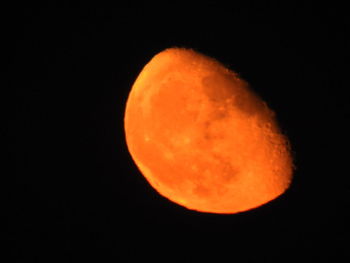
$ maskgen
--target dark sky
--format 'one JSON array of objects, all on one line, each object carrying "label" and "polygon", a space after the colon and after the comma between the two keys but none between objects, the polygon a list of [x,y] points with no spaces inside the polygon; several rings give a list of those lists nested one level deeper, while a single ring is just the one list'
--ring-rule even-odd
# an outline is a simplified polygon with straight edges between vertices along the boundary
[{"label": "dark sky", "polygon": [[[9,109],[14,114],[5,130],[8,135],[8,153],[15,162],[15,182],[9,189],[8,238],[14,262],[136,262],[152,259],[199,262],[208,259],[214,262],[267,262],[305,259],[309,262],[347,256],[349,229],[346,213],[349,209],[348,126],[349,119],[348,70],[345,63],[349,56],[349,19],[342,6],[278,4],[270,4],[221,6],[213,4],[202,8],[183,5],[161,6],[159,10],[149,6],[125,9],[29,9],[17,10],[8,22],[6,41],[8,45],[7,76],[9,86],[15,93],[15,101]],[[138,171],[127,150],[123,127],[123,115],[128,92],[141,69],[157,52],[172,46],[188,47],[218,59],[250,82],[253,88],[276,112],[283,131],[289,136],[297,168],[292,186],[283,196],[264,206],[248,212],[234,215],[203,214],[188,210],[168,201],[153,190]]]}]

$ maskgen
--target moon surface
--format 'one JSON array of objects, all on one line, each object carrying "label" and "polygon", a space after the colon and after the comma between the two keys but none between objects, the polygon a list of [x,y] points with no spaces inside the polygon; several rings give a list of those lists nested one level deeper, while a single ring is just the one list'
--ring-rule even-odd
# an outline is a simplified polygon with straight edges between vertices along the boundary
[{"label": "moon surface", "polygon": [[176,203],[189,209],[202,212],[232,214],[256,208],[278,197],[290,186],[293,172],[293,163],[287,137],[281,132],[273,112],[261,98],[252,91],[246,81],[214,59],[190,49],[180,48],[169,48],[155,55],[143,69],[132,86],[127,100],[124,119],[126,141],[131,156],[141,172],[152,187],[161,195]]}]

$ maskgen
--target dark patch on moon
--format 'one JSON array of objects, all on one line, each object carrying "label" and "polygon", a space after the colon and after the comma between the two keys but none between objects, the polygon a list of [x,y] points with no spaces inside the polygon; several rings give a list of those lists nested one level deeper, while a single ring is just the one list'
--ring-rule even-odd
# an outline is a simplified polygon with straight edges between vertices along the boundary
[{"label": "dark patch on moon", "polygon": [[218,173],[220,176],[220,181],[223,181],[224,183],[228,183],[237,178],[238,178],[239,169],[238,168],[233,166],[231,162],[226,158],[217,154],[213,154],[214,159],[219,163],[218,166],[218,171],[221,171]]},{"label": "dark patch on moon", "polygon": [[211,102],[215,104],[214,107],[218,109],[215,114],[218,119],[222,118],[228,115],[227,112],[230,107],[233,106],[237,108],[244,113],[250,116],[256,114],[260,111],[265,110],[265,105],[263,101],[252,91],[248,87],[247,83],[244,81],[239,79],[232,74],[221,74],[217,73],[212,75],[207,76],[202,79],[203,89],[204,93],[208,98]]},{"label": "dark patch on moon", "polygon": [[255,94],[251,91],[246,88],[242,87],[236,95],[235,93],[234,106],[237,108],[241,111],[250,116],[258,113],[264,111],[265,107],[265,105],[263,101]]},{"label": "dark patch on moon", "polygon": [[204,77],[202,80],[203,89],[204,93],[212,103],[222,103],[227,99],[228,99],[233,96],[234,92],[234,88],[236,84],[234,79],[233,76],[229,75],[214,74]]},{"label": "dark patch on moon", "polygon": [[206,198],[210,194],[210,190],[206,187],[201,184],[197,184],[193,189],[192,192],[198,196],[201,197]]}]

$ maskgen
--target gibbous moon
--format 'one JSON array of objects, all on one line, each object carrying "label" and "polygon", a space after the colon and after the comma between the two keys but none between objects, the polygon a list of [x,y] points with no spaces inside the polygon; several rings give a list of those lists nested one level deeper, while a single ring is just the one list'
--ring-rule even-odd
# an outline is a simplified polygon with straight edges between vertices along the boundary
[{"label": "gibbous moon", "polygon": [[214,59],[189,49],[179,48],[169,48],[155,55],[143,69],[133,85],[127,100],[124,120],[126,141],[130,154],[141,172],[153,188],[163,196],[176,203],[189,209],[204,212],[230,214],[249,210],[262,205],[278,197],[289,187],[293,172],[293,163],[288,140],[281,132],[273,112],[261,98],[252,91],[246,81]]}]

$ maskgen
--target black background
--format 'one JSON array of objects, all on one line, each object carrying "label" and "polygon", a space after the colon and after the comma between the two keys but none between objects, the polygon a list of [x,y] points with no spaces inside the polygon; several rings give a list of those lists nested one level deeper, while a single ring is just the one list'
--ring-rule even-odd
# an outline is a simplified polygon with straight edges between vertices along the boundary
[{"label": "black background", "polygon": [[[348,133],[347,123],[349,119],[348,73],[345,62],[348,57],[349,42],[347,37],[349,21],[342,6],[296,5],[283,0],[283,4],[251,4],[224,6],[212,4],[205,7],[182,5],[141,6],[137,8],[107,9],[82,8],[76,9],[25,9],[16,11],[8,23],[8,84],[15,92],[15,101],[10,108],[15,114],[8,126],[10,156],[15,160],[15,185],[10,194],[8,219],[9,241],[13,258],[16,262],[81,262],[85,261],[108,262],[159,259],[163,261],[199,261],[210,258],[212,262],[262,262],[294,260],[306,260],[310,262],[347,256],[349,227],[346,213],[349,209]],[[276,112],[283,131],[289,136],[297,168],[292,186],[283,196],[258,209],[234,215],[205,214],[187,210],[161,197],[149,186],[135,166],[126,147],[123,126],[123,115],[128,92],[141,69],[157,52],[172,46],[188,47],[218,59],[250,82],[253,88]]]}]

